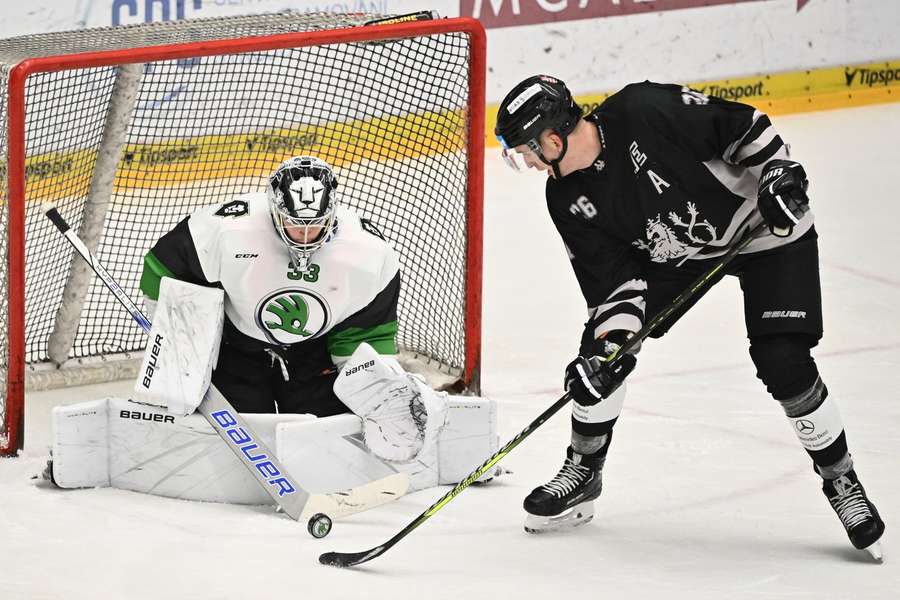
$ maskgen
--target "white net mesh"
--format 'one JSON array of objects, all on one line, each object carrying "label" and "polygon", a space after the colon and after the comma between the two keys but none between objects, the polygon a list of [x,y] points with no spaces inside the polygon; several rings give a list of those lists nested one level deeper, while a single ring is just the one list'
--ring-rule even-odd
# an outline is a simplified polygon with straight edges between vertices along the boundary
[{"label": "white net mesh", "polygon": [[[330,44],[147,62],[140,69],[129,100],[130,119],[118,139],[107,121],[120,90],[112,91],[123,71],[114,65],[31,74],[26,83],[25,362],[34,370],[51,359],[51,332],[60,326],[58,313],[75,310],[74,340],[61,351],[70,363],[141,351],[145,337],[99,281],[89,283],[84,302],[63,297],[73,265],[68,247],[40,211],[42,201],[52,200],[76,231],[82,225],[87,205],[99,202],[101,225],[96,255],[131,297],[138,298],[143,255],[157,239],[196,207],[262,188],[263,180],[285,157],[309,153],[329,161],[340,178],[342,199],[372,220],[400,252],[404,286],[400,297],[400,347],[446,373],[460,374],[465,364],[466,251],[467,247],[469,90],[470,39],[465,33],[443,33],[387,42]],[[0,77],[6,78],[12,65],[27,57],[228,39],[355,26],[373,15],[279,14],[71,32],[0,41]],[[5,302],[0,313],[1,376],[6,379],[9,314]],[[4,255],[7,250],[7,193],[5,167],[2,184]],[[112,194],[95,193],[107,168]],[[111,147],[116,150],[108,168],[102,164]],[[8,98],[4,98],[0,111],[5,123]],[[3,268],[0,285],[7,290],[7,272]],[[3,153],[22,151],[4,144]]]}]

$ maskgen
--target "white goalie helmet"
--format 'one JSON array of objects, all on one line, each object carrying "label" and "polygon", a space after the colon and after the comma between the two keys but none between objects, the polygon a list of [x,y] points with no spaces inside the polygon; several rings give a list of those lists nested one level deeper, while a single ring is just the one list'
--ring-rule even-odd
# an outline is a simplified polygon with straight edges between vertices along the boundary
[{"label": "white goalie helmet", "polygon": [[272,218],[276,231],[289,249],[294,267],[303,272],[307,269],[312,255],[335,236],[337,224],[336,212],[339,201],[337,193],[338,182],[330,166],[323,160],[309,156],[298,156],[284,161],[270,177],[267,192]]}]

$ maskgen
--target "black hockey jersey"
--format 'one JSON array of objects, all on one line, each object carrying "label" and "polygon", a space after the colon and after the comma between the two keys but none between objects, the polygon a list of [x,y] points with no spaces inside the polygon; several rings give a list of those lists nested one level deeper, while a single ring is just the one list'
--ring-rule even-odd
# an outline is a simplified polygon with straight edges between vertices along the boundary
[{"label": "black hockey jersey", "polygon": [[[645,82],[630,85],[607,99],[586,118],[597,127],[603,149],[592,166],[559,179],[547,178],[546,194],[549,212],[566,246],[590,314],[584,339],[596,339],[611,331],[637,331],[643,324],[647,284],[643,272],[650,261],[675,270],[685,261],[713,258],[725,253],[730,245],[761,219],[756,209],[757,183],[764,165],[772,159],[789,157],[788,147],[773,128],[768,117],[750,106],[713,97],[676,85]],[[756,252],[792,242],[812,228],[813,216],[809,211],[786,239],[767,234],[752,242],[744,252]]]}]

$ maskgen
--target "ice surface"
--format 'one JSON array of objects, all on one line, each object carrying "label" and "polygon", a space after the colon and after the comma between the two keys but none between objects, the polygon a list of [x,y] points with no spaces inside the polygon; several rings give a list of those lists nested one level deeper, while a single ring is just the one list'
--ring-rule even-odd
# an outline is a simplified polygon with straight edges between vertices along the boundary
[{"label": "ice surface", "polygon": [[[28,394],[26,450],[22,458],[0,461],[0,600],[83,599],[379,598],[408,599],[440,598],[777,599],[888,599],[900,596],[900,545],[892,549],[900,500],[900,274],[897,235],[900,207],[896,183],[900,154],[900,103],[775,119],[775,123],[809,173],[821,251],[827,334],[816,353],[822,375],[842,411],[859,475],[886,519],[885,564],[878,566],[850,546],[779,406],[767,396],[748,358],[738,283],[727,278],[663,339],[645,345],[616,434],[594,523],[562,534],[530,536],[523,532],[521,501],[531,488],[552,476],[560,466],[568,436],[568,413],[564,410],[516,449],[502,464],[514,472],[487,486],[470,488],[382,557],[353,571],[322,567],[315,559],[323,551],[360,551],[382,543],[427,507],[447,489],[418,492],[391,505],[338,522],[329,538],[314,541],[302,526],[264,508],[191,503],[114,490],[60,491],[36,487],[29,477],[41,469],[49,437],[48,416],[51,405],[127,392],[131,383]],[[558,397],[562,368],[576,349],[585,310],[562,246],[545,212],[541,177],[509,174],[495,152],[487,153],[484,302],[484,391],[499,402],[501,437],[508,440]]]}]

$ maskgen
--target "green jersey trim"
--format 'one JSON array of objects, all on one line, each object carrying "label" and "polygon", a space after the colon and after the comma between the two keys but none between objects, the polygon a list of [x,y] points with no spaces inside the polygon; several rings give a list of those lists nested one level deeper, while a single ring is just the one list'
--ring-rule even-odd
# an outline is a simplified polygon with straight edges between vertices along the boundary
[{"label": "green jersey trim", "polygon": [[364,342],[369,344],[380,354],[397,354],[396,338],[398,327],[397,321],[393,320],[370,328],[351,327],[329,334],[327,343],[330,354],[337,357],[350,357],[360,344]]},{"label": "green jersey trim", "polygon": [[161,278],[166,277],[177,278],[154,254],[150,251],[144,256],[144,266],[140,281],[140,288],[143,294],[152,300],[158,300]]}]

